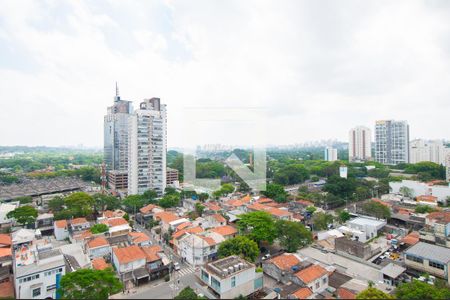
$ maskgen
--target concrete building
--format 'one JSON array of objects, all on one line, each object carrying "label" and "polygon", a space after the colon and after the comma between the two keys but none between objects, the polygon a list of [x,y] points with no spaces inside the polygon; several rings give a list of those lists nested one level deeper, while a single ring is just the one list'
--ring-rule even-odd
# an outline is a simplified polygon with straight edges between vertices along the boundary
[{"label": "concrete building", "polygon": [[128,171],[126,170],[122,171],[116,170],[112,170],[108,172],[108,184],[111,190],[115,191],[122,190],[127,190],[128,186]]},{"label": "concrete building", "polygon": [[363,237],[359,237],[359,242],[364,242],[377,236],[379,231],[387,224],[387,222],[383,220],[378,220],[360,217],[358,217],[347,222],[347,226],[352,229],[358,230],[364,233]]},{"label": "concrete building", "polygon": [[231,299],[241,295],[247,297],[263,287],[263,272],[257,273],[256,266],[237,256],[229,256],[206,264],[205,266],[201,267],[200,278],[220,299]]},{"label": "concrete building", "polygon": [[368,259],[381,251],[381,249],[372,249],[371,245],[359,241],[353,240],[345,236],[335,239],[335,249],[338,254],[345,254],[343,255],[349,254],[356,257],[364,259]]},{"label": "concrete building", "polygon": [[122,100],[119,95],[117,84],[116,85],[116,93],[113,105],[107,108],[107,113],[104,118],[104,159],[107,170],[127,171],[128,167],[128,147],[129,138],[128,136],[129,132],[128,127],[129,117],[132,112],[132,102],[130,101]]},{"label": "concrete building", "polygon": [[410,163],[416,163],[426,161],[433,162],[438,164],[445,165],[445,158],[447,151],[447,149],[444,144],[441,140],[428,141],[421,139],[417,139],[410,142]]},{"label": "concrete building", "polygon": [[177,169],[167,168],[166,171],[166,183],[169,184],[173,184],[177,181],[179,181],[179,173]]},{"label": "concrete building", "polygon": [[57,240],[59,241],[64,240],[69,237],[69,235],[68,224],[66,220],[58,220],[53,223],[54,228],[54,234]]},{"label": "concrete building", "polygon": [[446,181],[449,182],[450,182],[450,154],[449,152],[446,156],[446,163],[445,161],[446,169]]},{"label": "concrete building", "polygon": [[390,190],[391,188],[392,193],[396,194],[400,194],[400,190],[402,187],[406,187],[410,189],[413,197],[424,196],[433,196],[437,197],[437,202],[445,204],[447,201],[447,197],[450,197],[450,186],[436,185],[417,181],[409,180],[403,180],[400,182],[389,182]]},{"label": "concrete building", "polygon": [[401,163],[409,163],[409,124],[405,121],[383,120],[381,121],[376,121],[375,130],[375,160],[383,164],[394,165]]},{"label": "concrete building", "polygon": [[292,281],[296,284],[308,287],[314,293],[320,293],[328,288],[328,277],[329,275],[327,270],[318,264],[315,264],[299,271],[292,277]]},{"label": "concrete building", "polygon": [[90,259],[104,257],[110,257],[111,253],[111,247],[107,239],[102,236],[100,236],[89,240],[86,244],[86,248]]},{"label": "concrete building", "polygon": [[205,232],[197,234],[187,234],[182,237],[178,242],[178,252],[180,256],[186,260],[189,264],[194,265],[202,265],[208,262],[213,260],[217,257],[217,253],[219,246],[225,239],[221,234],[213,232]]},{"label": "concrete building", "polygon": [[362,126],[358,126],[351,129],[349,133],[349,161],[354,162],[363,161],[367,161],[372,159],[371,148],[372,137],[371,136],[371,131],[369,128]]},{"label": "concrete building", "polygon": [[420,273],[426,273],[442,278],[446,280],[450,283],[449,275],[450,259],[450,249],[448,248],[430,244],[423,242],[419,242],[404,252],[404,261],[407,267],[416,270]]},{"label": "concrete building", "polygon": [[326,147],[324,151],[324,160],[327,161],[336,161],[338,159],[337,156],[337,149],[332,148],[330,147]]},{"label": "concrete building", "polygon": [[141,275],[146,275],[147,279],[149,276],[148,272],[146,269],[146,260],[147,258],[145,252],[139,247],[135,245],[121,248],[113,248],[112,257],[112,261],[116,271],[123,282],[132,281],[136,282],[140,279]]},{"label": "concrete building", "polygon": [[52,245],[43,240],[34,240],[30,242],[23,243],[14,247],[14,276],[16,299],[43,299],[47,298],[56,299],[56,290],[62,277],[66,272],[65,260],[62,252],[58,249],[54,249]]},{"label": "concrete building", "polygon": [[152,98],[146,99],[141,103],[139,108],[130,116],[129,127],[129,154],[128,177],[128,194],[141,194],[150,189],[154,190],[161,196],[166,188],[166,160],[167,138],[167,129],[166,106],[161,104],[160,98]]}]

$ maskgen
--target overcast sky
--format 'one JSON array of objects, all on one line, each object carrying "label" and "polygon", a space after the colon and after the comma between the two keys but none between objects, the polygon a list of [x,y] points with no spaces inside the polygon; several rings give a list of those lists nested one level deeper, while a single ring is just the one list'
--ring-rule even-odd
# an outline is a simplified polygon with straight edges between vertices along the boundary
[{"label": "overcast sky", "polygon": [[117,80],[122,98],[134,101],[136,107],[143,98],[160,97],[168,108],[168,144],[173,147],[207,143],[238,144],[252,143],[289,144],[313,140],[337,138],[346,142],[349,128],[358,125],[373,127],[376,119],[403,119],[409,121],[411,138],[450,138],[450,1],[249,1],[245,0],[145,1],[36,1],[2,0],[0,13],[0,145],[68,145],[103,146],[103,118],[107,106],[112,104]]}]

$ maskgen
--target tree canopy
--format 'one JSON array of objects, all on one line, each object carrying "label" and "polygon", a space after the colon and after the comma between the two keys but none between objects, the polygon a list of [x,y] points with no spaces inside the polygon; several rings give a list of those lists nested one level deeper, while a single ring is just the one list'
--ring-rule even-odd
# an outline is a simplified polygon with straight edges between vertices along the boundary
[{"label": "tree canopy", "polygon": [[62,299],[107,299],[111,295],[117,293],[122,289],[123,285],[115,275],[112,269],[108,268],[104,270],[84,269],[80,269],[74,272],[65,274],[61,279],[59,292]]},{"label": "tree canopy", "polygon": [[265,191],[261,191],[261,194],[276,201],[277,202],[286,202],[287,200],[287,194],[284,189],[283,185],[272,183],[270,183],[266,185],[266,189]]},{"label": "tree canopy", "polygon": [[433,285],[418,280],[414,280],[409,283],[403,283],[398,286],[395,291],[395,296],[399,299],[403,300],[404,299],[418,300],[427,299],[450,299],[450,290],[448,286],[440,287]]},{"label": "tree canopy", "polygon": [[19,223],[23,225],[30,224],[34,223],[38,215],[38,212],[34,207],[26,205],[27,206],[22,206],[17,208],[14,210],[7,213],[7,217],[9,218],[13,218]]},{"label": "tree canopy", "polygon": [[277,237],[279,241],[281,246],[285,248],[289,252],[296,252],[300,248],[306,246],[312,242],[312,233],[306,229],[304,225],[297,222],[282,220],[278,220],[276,223],[276,227]]},{"label": "tree canopy", "polygon": [[363,204],[362,208],[365,213],[371,216],[373,216],[379,219],[389,219],[391,214],[390,215],[390,210],[387,206],[375,201],[371,200]]},{"label": "tree canopy", "polygon": [[272,243],[276,236],[276,230],[274,221],[272,217],[269,213],[262,211],[257,211],[253,212],[250,212],[239,216],[240,220],[237,222],[240,233],[246,235],[252,239],[259,244],[260,242],[264,241]]},{"label": "tree canopy", "polygon": [[71,194],[64,199],[65,205],[72,215],[74,217],[84,217],[92,214],[95,203],[94,198],[88,194],[84,192],[77,192]]},{"label": "tree canopy", "polygon": [[356,299],[395,299],[392,295],[388,294],[385,293],[380,290],[375,288],[371,286],[368,286],[370,287],[357,294]]},{"label": "tree canopy", "polygon": [[333,223],[333,215],[321,212],[320,212],[315,214],[314,213],[313,219],[314,229],[319,230],[324,230],[328,228],[328,225]]},{"label": "tree canopy", "polygon": [[237,237],[229,239],[221,243],[218,250],[218,254],[220,258],[226,257],[232,255],[237,255],[246,260],[250,262],[255,262],[255,261],[259,254],[259,249],[257,243],[251,239],[245,236],[237,236]]},{"label": "tree canopy", "polygon": [[199,297],[191,287],[187,286],[182,290],[180,292],[177,296],[174,297],[174,299],[183,300],[191,300],[204,299],[200,297]]},{"label": "tree canopy", "polygon": [[93,225],[90,229],[93,234],[96,234],[105,232],[109,230],[109,227],[105,224],[100,223],[98,224]]}]

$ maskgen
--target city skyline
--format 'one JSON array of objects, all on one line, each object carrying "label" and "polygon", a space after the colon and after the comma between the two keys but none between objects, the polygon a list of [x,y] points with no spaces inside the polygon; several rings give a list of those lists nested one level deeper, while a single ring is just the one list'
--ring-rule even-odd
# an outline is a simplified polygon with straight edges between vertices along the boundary
[{"label": "city skyline", "polygon": [[[264,143],[283,145],[330,138],[346,141],[349,129],[360,124],[374,130],[375,120],[407,120],[411,128],[411,139],[448,139],[450,101],[448,39],[450,20],[447,2],[427,3],[410,1],[370,3],[364,6],[351,5],[352,1],[323,7],[312,2],[287,2],[282,8],[274,3],[256,3],[229,2],[218,5],[157,1],[149,3],[131,2],[124,5],[118,2],[51,2],[46,5],[34,2],[4,1],[0,17],[0,96],[3,100],[0,112],[0,133],[3,145],[82,145],[100,147],[103,143],[102,117],[114,94],[114,83],[118,81],[122,97],[136,104],[146,98],[159,97],[168,106],[168,148],[188,146],[183,139],[187,122],[179,121],[190,116],[193,109],[219,109],[225,119],[231,108],[253,114],[268,128]],[[249,133],[234,134],[243,127],[241,122],[225,125],[220,122],[209,122],[191,143],[196,144],[220,143],[236,145],[247,144]],[[200,116],[210,114],[199,111]]]}]

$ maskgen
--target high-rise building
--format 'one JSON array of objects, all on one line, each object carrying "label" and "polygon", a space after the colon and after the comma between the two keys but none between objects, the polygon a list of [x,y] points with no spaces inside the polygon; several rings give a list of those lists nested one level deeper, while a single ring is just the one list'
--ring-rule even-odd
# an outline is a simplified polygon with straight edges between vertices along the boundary
[{"label": "high-rise building", "polygon": [[141,102],[139,108],[129,117],[129,154],[128,177],[128,194],[141,194],[149,189],[153,189],[160,195],[164,192],[166,185],[166,166],[167,132],[166,105],[162,105],[159,98],[150,98]]},{"label": "high-rise building", "polygon": [[326,147],[324,151],[324,160],[329,161],[336,161],[338,159],[337,156],[337,149],[329,147]]},{"label": "high-rise building", "polygon": [[371,160],[371,142],[372,140],[371,135],[371,131],[369,128],[362,126],[358,126],[351,129],[349,133],[349,161],[366,161]]},{"label": "high-rise building", "polygon": [[120,99],[118,88],[116,82],[116,94],[113,105],[107,108],[107,114],[104,118],[104,159],[107,171],[112,170],[126,172],[128,169],[128,143],[129,139],[128,134],[128,123],[130,115],[132,112],[132,102]]},{"label": "high-rise building", "polygon": [[409,163],[409,126],[406,121],[384,120],[376,121],[375,132],[375,160],[383,164],[394,165],[401,163]]},{"label": "high-rise building", "polygon": [[445,157],[448,150],[444,144],[441,140],[427,141],[421,139],[417,139],[410,142],[410,163],[416,163],[424,161],[428,161],[443,165],[445,164]]},{"label": "high-rise building", "polygon": [[450,154],[449,152],[446,156],[446,163],[445,161],[446,169],[446,181],[450,182]]}]

